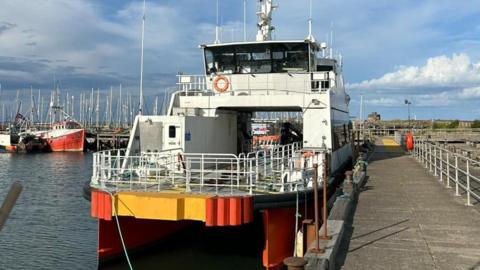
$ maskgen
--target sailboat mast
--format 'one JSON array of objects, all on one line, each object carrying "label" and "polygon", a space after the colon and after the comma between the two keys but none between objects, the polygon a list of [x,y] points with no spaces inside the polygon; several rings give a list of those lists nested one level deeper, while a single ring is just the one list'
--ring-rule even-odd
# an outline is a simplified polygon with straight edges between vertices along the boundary
[{"label": "sailboat mast", "polygon": [[99,102],[100,104],[99,98],[100,98],[99,94],[99,90],[97,87],[97,93],[96,108],[96,126],[98,129],[99,125]]},{"label": "sailboat mast", "polygon": [[141,42],[141,53],[140,82],[140,95],[139,110],[138,114],[141,115],[143,114],[143,83],[144,55],[144,39],[145,25],[146,1],[144,0],[143,3],[143,12],[142,23]]}]

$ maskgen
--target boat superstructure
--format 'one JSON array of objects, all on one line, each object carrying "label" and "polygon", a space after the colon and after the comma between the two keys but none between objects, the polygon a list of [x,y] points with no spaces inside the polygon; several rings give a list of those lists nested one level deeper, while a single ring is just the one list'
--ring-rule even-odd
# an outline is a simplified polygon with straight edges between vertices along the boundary
[{"label": "boat superstructure", "polygon": [[[205,73],[201,75],[178,75],[178,91],[172,94],[166,115],[138,115],[135,120],[127,149],[102,151],[94,154],[93,173],[90,185],[92,189],[92,216],[99,218],[99,258],[107,257],[123,251],[115,222],[122,224],[123,238],[128,248],[134,248],[184,228],[190,222],[203,222],[207,226],[242,226],[260,217],[264,227],[265,245],[262,256],[264,268],[274,269],[281,266],[283,258],[292,255],[299,215],[313,209],[313,178],[323,173],[314,171],[314,164],[325,165],[327,175],[333,175],[351,162],[352,148],[350,140],[352,136],[348,110],[349,99],[343,83],[341,61],[328,53],[326,43],[316,43],[311,36],[303,40],[271,40],[271,13],[274,7],[271,0],[261,0],[260,4],[257,40],[232,43],[217,43],[201,46],[204,58]],[[282,127],[281,143],[252,144],[251,125],[255,113],[281,111],[294,112],[302,116],[302,125],[292,138],[288,133],[295,128]],[[295,206],[299,202],[306,205],[301,214]]]}]

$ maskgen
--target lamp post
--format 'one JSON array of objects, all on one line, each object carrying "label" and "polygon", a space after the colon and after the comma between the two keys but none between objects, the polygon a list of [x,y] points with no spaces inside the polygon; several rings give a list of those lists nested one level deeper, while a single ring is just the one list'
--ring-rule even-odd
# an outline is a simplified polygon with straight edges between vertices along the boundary
[{"label": "lamp post", "polygon": [[409,100],[405,99],[405,104],[407,105],[408,111],[408,128],[410,128],[410,108],[411,102]]}]

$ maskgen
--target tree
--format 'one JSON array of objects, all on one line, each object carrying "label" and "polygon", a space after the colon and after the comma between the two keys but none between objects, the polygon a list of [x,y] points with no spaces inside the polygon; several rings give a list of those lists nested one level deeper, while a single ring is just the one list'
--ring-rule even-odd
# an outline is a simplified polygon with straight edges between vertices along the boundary
[{"label": "tree", "polygon": [[447,125],[447,128],[451,129],[456,128],[458,128],[460,123],[459,120],[455,120],[451,122]]},{"label": "tree", "polygon": [[471,126],[471,128],[480,128],[480,120],[476,119],[477,120],[474,120]]}]

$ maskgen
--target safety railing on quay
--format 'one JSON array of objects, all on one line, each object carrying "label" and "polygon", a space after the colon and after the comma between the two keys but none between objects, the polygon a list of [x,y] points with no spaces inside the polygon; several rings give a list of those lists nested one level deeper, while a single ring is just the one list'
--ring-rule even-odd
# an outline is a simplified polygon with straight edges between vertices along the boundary
[{"label": "safety railing on quay", "polygon": [[158,191],[176,189],[183,189],[187,192],[232,193],[237,192],[247,192],[251,194],[256,191],[273,191],[282,192],[296,184],[290,177],[295,169],[294,159],[301,148],[300,142],[286,145],[276,145],[245,154],[235,155],[231,154],[199,153],[183,153],[181,149],[175,149],[159,152],[142,153],[138,156],[127,155],[125,150],[108,150],[95,153],[93,159],[93,167],[92,186],[102,189],[115,190],[129,190]]},{"label": "safety railing on quay", "polygon": [[427,169],[435,176],[438,176],[440,182],[446,182],[446,187],[451,189],[454,184],[456,196],[461,196],[460,189],[466,194],[467,201],[467,205],[472,206],[472,197],[479,201],[480,201],[480,162],[459,154],[452,152],[442,145],[420,138],[415,138],[415,142],[413,152],[413,156]]}]

